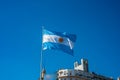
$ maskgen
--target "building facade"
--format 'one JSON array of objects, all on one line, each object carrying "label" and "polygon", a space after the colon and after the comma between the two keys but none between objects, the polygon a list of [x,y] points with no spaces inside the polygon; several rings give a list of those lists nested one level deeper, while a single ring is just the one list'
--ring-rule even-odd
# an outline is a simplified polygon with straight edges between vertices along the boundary
[{"label": "building facade", "polygon": [[114,80],[112,78],[101,75],[99,75],[93,72],[89,72],[88,65],[88,61],[85,59],[81,59],[81,64],[78,64],[78,62],[75,62],[74,65],[74,69],[62,69],[57,72],[58,76],[57,74],[57,79],[60,80]]}]

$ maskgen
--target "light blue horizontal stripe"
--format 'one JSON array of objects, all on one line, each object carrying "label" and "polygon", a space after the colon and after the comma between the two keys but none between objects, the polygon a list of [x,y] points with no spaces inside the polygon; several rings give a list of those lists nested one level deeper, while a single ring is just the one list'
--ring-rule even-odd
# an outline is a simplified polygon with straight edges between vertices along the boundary
[{"label": "light blue horizontal stripe", "polygon": [[60,50],[71,55],[73,55],[73,49],[70,49],[70,46],[67,46],[62,44],[49,42],[45,42],[44,44],[43,42],[43,50],[44,48],[47,49],[52,50],[52,49],[56,50]]}]

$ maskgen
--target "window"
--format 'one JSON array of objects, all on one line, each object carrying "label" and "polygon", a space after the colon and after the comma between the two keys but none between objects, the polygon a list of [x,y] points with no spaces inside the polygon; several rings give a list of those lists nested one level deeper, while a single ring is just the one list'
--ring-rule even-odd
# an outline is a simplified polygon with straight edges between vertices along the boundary
[{"label": "window", "polygon": [[66,78],[63,79],[66,80]]},{"label": "window", "polygon": [[67,75],[67,73],[68,72],[64,71],[64,75]]},{"label": "window", "polygon": [[59,71],[59,75],[62,75],[63,74],[62,70],[60,73]]}]

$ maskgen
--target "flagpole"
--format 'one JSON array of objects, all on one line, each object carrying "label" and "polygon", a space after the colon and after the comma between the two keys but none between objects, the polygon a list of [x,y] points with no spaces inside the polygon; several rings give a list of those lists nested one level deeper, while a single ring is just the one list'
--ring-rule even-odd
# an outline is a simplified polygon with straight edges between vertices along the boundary
[{"label": "flagpole", "polygon": [[40,62],[40,80],[42,79],[42,69],[43,57],[43,33],[44,27],[42,25],[42,33],[41,37],[42,35],[41,40],[41,49]]}]

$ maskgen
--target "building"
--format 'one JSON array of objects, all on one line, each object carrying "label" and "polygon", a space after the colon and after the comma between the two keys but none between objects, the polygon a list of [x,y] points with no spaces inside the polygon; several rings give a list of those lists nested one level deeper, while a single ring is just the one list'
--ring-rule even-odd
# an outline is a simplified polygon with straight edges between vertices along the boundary
[{"label": "building", "polygon": [[101,75],[99,75],[93,72],[89,72],[88,65],[88,60],[84,59],[81,59],[81,64],[78,64],[78,62],[75,62],[74,65],[74,69],[62,69],[57,72],[58,76],[57,74],[57,79],[60,80],[114,80],[112,78]]},{"label": "building", "polygon": [[120,77],[118,77],[117,80],[120,80]]}]

